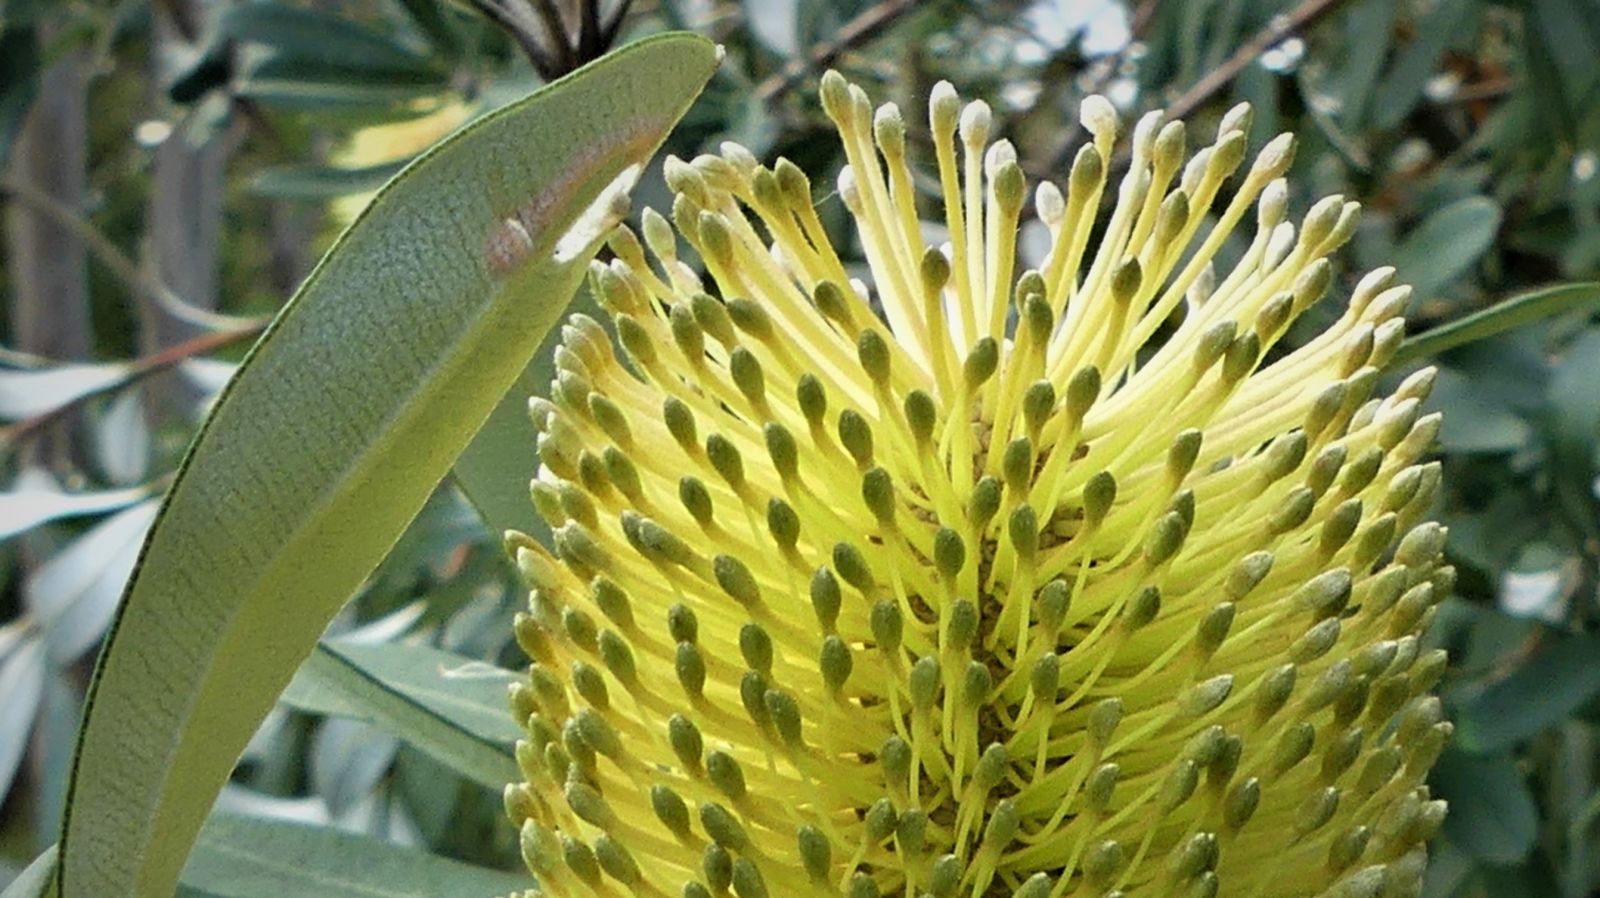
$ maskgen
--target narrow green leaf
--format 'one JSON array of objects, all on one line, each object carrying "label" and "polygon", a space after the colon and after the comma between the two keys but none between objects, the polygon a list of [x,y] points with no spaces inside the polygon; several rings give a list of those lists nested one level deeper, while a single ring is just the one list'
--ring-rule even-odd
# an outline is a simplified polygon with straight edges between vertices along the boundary
[{"label": "narrow green leaf", "polygon": [[1600,282],[1587,282],[1546,288],[1518,295],[1485,309],[1405,340],[1391,362],[1391,366],[1400,367],[1535,321],[1587,306],[1600,304]]},{"label": "narrow green leaf", "polygon": [[284,57],[339,68],[394,75],[441,71],[428,58],[346,17],[318,9],[277,2],[251,2],[232,5],[222,19],[220,31],[236,40],[261,45]]},{"label": "narrow green leaf", "polygon": [[177,898],[284,898],[288,896],[315,896],[319,898],[487,898],[530,887],[528,877],[473,866],[346,832],[294,823],[220,814],[208,820],[183,875]]},{"label": "narrow green leaf", "polygon": [[1600,636],[1579,636],[1564,639],[1542,650],[1504,679],[1493,684],[1459,707],[1456,714],[1456,744],[1464,750],[1479,753],[1492,753],[1508,750],[1567,717],[1600,692]]},{"label": "narrow green leaf", "polygon": [[375,190],[403,167],[403,162],[391,162],[356,168],[349,168],[312,164],[301,164],[272,167],[258,173],[250,182],[251,191],[260,195],[278,198],[309,200],[323,200]]},{"label": "narrow green leaf", "polygon": [[[250,735],[336,610],[382,557],[525,366],[580,282],[600,235],[562,236],[618,175],[649,157],[710,76],[717,62],[713,44],[695,36],[669,35],[637,43],[471,125],[418,159],[385,188],[342,237],[264,336],[219,401],[192,446],[150,536],[96,671],[81,733],[62,845],[62,892],[68,898],[108,895],[167,898],[210,803]],[[515,242],[510,217],[522,220],[530,240]]]},{"label": "narrow green leaf", "polygon": [[497,791],[518,774],[509,749],[520,734],[506,709],[506,688],[517,676],[509,671],[429,647],[396,643],[367,645],[323,641],[313,652],[283,695],[281,701],[300,710],[367,721],[399,737],[471,779]]},{"label": "narrow green leaf", "polygon": [[389,121],[413,118],[431,111],[428,101],[437,101],[446,86],[444,78],[427,72],[414,72],[398,75],[339,68],[292,58],[273,56],[248,66],[233,84],[233,94],[265,104],[295,110],[342,112],[349,111],[359,112],[376,121]]}]

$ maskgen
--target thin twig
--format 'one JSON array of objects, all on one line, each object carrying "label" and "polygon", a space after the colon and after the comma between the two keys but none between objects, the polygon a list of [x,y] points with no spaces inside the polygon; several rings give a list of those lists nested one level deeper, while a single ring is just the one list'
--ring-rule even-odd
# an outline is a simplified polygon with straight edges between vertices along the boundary
[{"label": "thin twig", "polygon": [[756,95],[761,101],[771,103],[801,83],[809,72],[826,67],[848,50],[873,39],[901,16],[917,8],[920,0],[884,0],[863,11],[841,27],[832,40],[814,45],[808,53],[791,61],[781,70],[763,81],[756,89]]},{"label": "thin twig", "polygon": [[[1142,0],[1132,17],[1128,40],[1114,52],[1095,63],[1099,73],[1083,90],[1084,95],[1096,94],[1103,91],[1121,67],[1123,61],[1134,46],[1143,40],[1150,24],[1158,10],[1159,0]],[[1069,125],[1065,134],[1052,151],[1046,154],[1049,164],[1042,170],[1045,178],[1064,167],[1079,143],[1083,132],[1082,122],[1074,118]]]},{"label": "thin twig", "polygon": [[1222,64],[1205,75],[1176,100],[1167,105],[1167,117],[1171,120],[1182,119],[1223,89],[1249,65],[1267,51],[1287,38],[1308,27],[1338,6],[1342,0],[1306,0],[1288,12],[1275,17]]},{"label": "thin twig", "polygon": [[246,327],[204,334],[132,361],[122,376],[81,395],[62,405],[0,429],[0,447],[8,447],[45,427],[72,409],[94,397],[118,391],[152,375],[165,371],[189,359],[209,353],[232,344],[258,337],[266,329],[266,321]]},{"label": "thin twig", "polygon": [[96,257],[118,278],[137,294],[144,296],[177,320],[204,328],[230,330],[263,325],[266,319],[245,318],[216,313],[189,302],[122,252],[113,241],[86,219],[38,188],[15,180],[0,181],[0,193],[27,206],[34,211],[50,219],[56,225],[75,234]]},{"label": "thin twig", "polygon": [[586,61],[596,58],[599,54],[601,29],[599,8],[600,0],[581,0],[578,57]]},{"label": "thin twig", "polygon": [[471,5],[492,22],[511,36],[535,70],[544,81],[551,81],[560,76],[558,61],[551,58],[540,44],[536,35],[510,10],[495,0],[467,0]]},{"label": "thin twig", "polygon": [[617,6],[608,22],[603,27],[600,42],[601,48],[607,48],[613,45],[632,4],[632,0],[623,0]]},{"label": "thin twig", "polygon": [[553,0],[529,0],[530,4],[541,17],[550,42],[558,53],[560,66],[559,74],[564,75],[575,69],[578,65],[576,53],[570,42],[567,26]]}]

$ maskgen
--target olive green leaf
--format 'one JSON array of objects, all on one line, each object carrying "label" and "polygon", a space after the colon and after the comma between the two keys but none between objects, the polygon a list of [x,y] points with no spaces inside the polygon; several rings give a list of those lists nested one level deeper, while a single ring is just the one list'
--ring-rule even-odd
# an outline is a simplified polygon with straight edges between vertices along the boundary
[{"label": "olive green leaf", "polygon": [[167,898],[212,801],[247,740],[339,606],[383,556],[523,369],[573,294],[602,235],[576,227],[607,186],[652,154],[716,68],[717,50],[697,36],[671,35],[639,42],[466,127],[397,175],[330,251],[256,346],[195,439],[150,536],[96,670],[78,746],[61,846],[61,892],[67,898],[110,895]]}]

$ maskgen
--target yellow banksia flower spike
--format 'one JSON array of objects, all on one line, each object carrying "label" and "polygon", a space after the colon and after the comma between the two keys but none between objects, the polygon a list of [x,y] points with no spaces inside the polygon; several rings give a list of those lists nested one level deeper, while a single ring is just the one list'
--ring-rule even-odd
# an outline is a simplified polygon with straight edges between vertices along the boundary
[{"label": "yellow banksia flower spike", "polygon": [[[1352,236],[1358,204],[1331,196],[1291,223],[1284,180],[1294,141],[1284,134],[1247,161],[1248,107],[1228,112],[1212,142],[1187,157],[1188,129],[1153,112],[1126,133],[1108,101],[1092,96],[1081,107],[1088,135],[1062,186],[1039,184],[1031,202],[1052,241],[1039,269],[1018,271],[1017,235],[1028,192],[1012,146],[992,139],[990,109],[939,84],[928,109],[949,243],[926,245],[902,113],[829,72],[820,93],[849,158],[836,192],[851,214],[872,280],[854,278],[815,212],[817,191],[791,162],[766,167],[740,146],[664,166],[674,206],[612,236],[613,261],[593,264],[592,287],[616,328],[573,316],[548,400],[533,400],[542,468],[532,498],[554,532],[554,549],[511,535],[532,599],[515,632],[534,664],[510,701],[527,734],[505,803],[541,892],[551,896],[946,898],[1415,896],[1429,838],[1445,812],[1422,783],[1451,731],[1431,691],[1445,659],[1417,641],[1454,574],[1440,559],[1445,530],[1422,520],[1439,486],[1439,465],[1422,461],[1440,421],[1418,411],[1434,375],[1424,370],[1380,397],[1377,374],[1398,347],[1409,292],[1384,268],[1360,280],[1338,322],[1290,352],[1281,345],[1289,325],[1331,287],[1329,256]],[[1253,215],[1254,236],[1230,271],[1215,266],[1224,239]],[[1132,161],[1113,184],[1119,150]]]}]

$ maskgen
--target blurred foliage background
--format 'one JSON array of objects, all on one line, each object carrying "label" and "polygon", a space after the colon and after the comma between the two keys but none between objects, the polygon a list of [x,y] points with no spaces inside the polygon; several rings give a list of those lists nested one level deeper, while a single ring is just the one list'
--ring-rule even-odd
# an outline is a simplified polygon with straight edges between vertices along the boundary
[{"label": "blurred foliage background", "polygon": [[[1366,205],[1359,234],[1341,258],[1343,283],[1382,263],[1416,286],[1412,332],[1443,324],[1535,287],[1600,277],[1600,3],[1595,0],[1082,0],[744,0],[579,3],[542,0],[2,0],[0,15],[0,193],[5,221],[0,279],[0,671],[0,886],[56,837],[70,750],[94,653],[164,487],[200,417],[260,328],[376,186],[439,136],[617,43],[674,27],[706,33],[728,49],[721,72],[667,147],[685,158],[733,139],[767,160],[787,154],[824,185],[843,162],[812,94],[821,69],[832,65],[912,111],[940,78],[989,101],[1032,178],[1061,178],[1081,136],[1075,109],[1085,92],[1103,92],[1130,116],[1163,104],[1205,126],[1240,99],[1254,104],[1253,145],[1284,129],[1303,138],[1291,178],[1296,208],[1338,192]],[[1593,305],[1445,353],[1432,404],[1447,413],[1439,444],[1448,483],[1437,513],[1450,527],[1449,553],[1462,574],[1431,635],[1454,662],[1442,689],[1459,734],[1433,780],[1453,809],[1433,855],[1428,896],[1600,895],[1600,315]],[[318,822],[490,865],[513,865],[515,848],[495,791],[450,772],[418,747],[344,715],[305,670],[251,745],[222,804],[247,813]],[[329,632],[347,654],[385,645],[512,664],[509,618],[523,600],[493,538],[448,482]],[[639,189],[636,204],[667,205],[658,174]],[[823,216],[841,225],[843,204],[825,194]],[[1043,235],[1028,232],[1021,252],[1040,256]],[[504,685],[485,667],[489,703]]]}]

